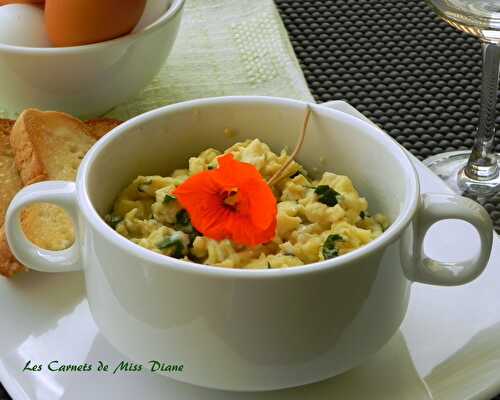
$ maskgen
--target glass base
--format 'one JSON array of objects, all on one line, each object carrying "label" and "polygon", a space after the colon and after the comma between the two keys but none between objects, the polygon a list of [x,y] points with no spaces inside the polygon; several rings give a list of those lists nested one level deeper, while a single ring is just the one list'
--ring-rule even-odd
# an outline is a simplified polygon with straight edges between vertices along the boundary
[{"label": "glass base", "polygon": [[471,153],[470,151],[454,151],[436,155],[426,159],[422,162],[437,175],[456,193],[473,198],[486,198],[494,195],[500,193],[500,175],[491,180],[475,180],[470,178],[465,174],[464,169]]}]

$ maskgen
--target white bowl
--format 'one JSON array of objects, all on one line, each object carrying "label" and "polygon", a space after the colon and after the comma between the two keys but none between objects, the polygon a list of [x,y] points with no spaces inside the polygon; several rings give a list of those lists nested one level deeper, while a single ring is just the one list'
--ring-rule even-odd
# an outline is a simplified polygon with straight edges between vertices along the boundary
[{"label": "white bowl", "polygon": [[0,44],[0,77],[2,84],[0,92],[0,107],[10,112],[18,112],[30,107],[67,112],[82,117],[97,116],[130,99],[148,84],[160,70],[168,56],[176,38],[181,18],[184,0],[173,0],[167,11],[154,23],[141,32],[135,32],[116,39],[89,45],[59,48],[34,48]]},{"label": "white bowl", "polygon": [[[479,275],[488,261],[492,243],[492,224],[487,212],[472,200],[453,195],[435,194],[420,195],[417,175],[411,162],[401,147],[370,125],[346,114],[315,105],[307,137],[298,159],[309,171],[326,170],[349,175],[374,210],[386,213],[392,223],[385,233],[359,250],[336,258],[310,265],[278,270],[242,270],[207,266],[163,256],[136,245],[113,230],[101,217],[109,211],[118,193],[138,174],[169,174],[174,168],[182,168],[190,157],[209,147],[224,149],[236,142],[249,138],[259,138],[276,150],[293,147],[304,118],[305,104],[294,100],[257,97],[226,97],[193,101],[169,106],[144,114],[124,123],[96,143],[82,162],[76,182],[44,182],[26,187],[15,196],[7,212],[5,226],[8,241],[16,257],[31,268],[49,272],[83,270],[91,312],[103,336],[119,350],[133,360],[147,366],[150,359],[184,366],[183,370],[165,375],[184,382],[220,389],[245,391],[278,389],[315,382],[341,373],[360,364],[385,344],[397,330],[406,312],[411,282],[451,285],[465,284]],[[34,247],[22,233],[19,220],[21,208],[35,202],[53,202],[63,207],[72,215],[77,226],[77,242],[72,248],[61,252],[51,252]],[[422,247],[426,232],[433,223],[448,218],[464,220],[474,225],[481,238],[481,250],[476,258],[455,263],[439,262],[428,257]],[[225,128],[232,128],[237,136],[229,139],[223,133]]]}]

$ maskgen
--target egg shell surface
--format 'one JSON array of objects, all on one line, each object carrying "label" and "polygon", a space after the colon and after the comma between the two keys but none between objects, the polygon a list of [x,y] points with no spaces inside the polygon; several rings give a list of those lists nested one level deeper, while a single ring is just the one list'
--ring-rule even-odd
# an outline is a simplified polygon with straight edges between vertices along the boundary
[{"label": "egg shell surface", "polygon": [[51,41],[54,46],[62,47],[82,45],[96,43],[116,38],[127,34],[132,31],[141,18],[145,8],[146,0],[47,0],[45,4],[45,20],[48,34]]},{"label": "egg shell surface", "polygon": [[27,47],[49,47],[51,46],[44,23],[44,13],[41,7],[28,4],[9,4],[0,6],[0,43],[4,44]]}]

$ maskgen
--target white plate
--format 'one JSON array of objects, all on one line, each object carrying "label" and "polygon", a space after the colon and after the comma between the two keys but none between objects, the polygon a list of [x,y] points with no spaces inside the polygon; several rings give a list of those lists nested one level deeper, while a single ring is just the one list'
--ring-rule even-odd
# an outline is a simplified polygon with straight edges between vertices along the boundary
[{"label": "white plate", "polygon": [[[386,346],[362,366],[342,375],[320,383],[293,389],[263,393],[237,393],[208,390],[184,384],[147,372],[120,372],[116,374],[99,372],[57,373],[47,371],[46,365],[53,360],[58,360],[62,363],[91,363],[96,366],[99,360],[114,366],[125,357],[112,348],[99,333],[90,315],[83,287],[83,277],[80,273],[48,274],[32,272],[19,276],[13,280],[0,279],[0,380],[14,400],[94,399],[127,400],[145,399],[264,400],[295,400],[307,398],[318,400],[340,398],[344,400],[368,398],[372,400],[403,399],[413,400],[434,399],[489,399],[500,392],[500,267],[500,240],[496,237],[491,261],[483,275],[473,283],[460,287],[445,288],[413,284],[408,313],[401,328]],[[477,240],[470,227],[458,222],[445,222],[430,233],[427,243],[430,252],[436,256],[452,258],[472,252],[477,248]],[[424,192],[448,192],[447,187],[414,158]],[[41,372],[21,372],[28,359],[45,365]],[[358,112],[344,102],[334,102],[333,107],[360,117]],[[432,235],[446,235],[446,249],[433,246]],[[464,242],[463,236],[471,239]]]}]

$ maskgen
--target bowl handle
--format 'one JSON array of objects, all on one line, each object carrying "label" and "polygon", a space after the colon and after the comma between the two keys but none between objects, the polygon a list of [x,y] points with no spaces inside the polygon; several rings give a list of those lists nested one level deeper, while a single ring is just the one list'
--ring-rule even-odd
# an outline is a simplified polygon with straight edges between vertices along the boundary
[{"label": "bowl handle", "polygon": [[[400,243],[401,260],[406,276],[412,281],[436,285],[449,286],[461,285],[470,282],[480,275],[488,263],[492,247],[493,235],[493,227],[491,219],[486,210],[473,200],[453,194],[436,194],[426,193],[421,196],[421,202],[413,224],[413,229],[407,229]],[[480,249],[479,254],[469,259],[458,262],[444,262],[433,259],[425,254],[423,247],[424,239],[429,228],[435,223],[446,219],[456,219],[468,222],[476,229],[480,237]]]},{"label": "bowl handle", "polygon": [[11,202],[6,214],[5,223],[5,230],[7,241],[14,256],[23,264],[32,269],[45,272],[58,272],[75,271],[81,269],[78,240],[69,248],[61,251],[51,251],[40,248],[27,239],[22,229],[20,219],[21,211],[27,206],[34,203],[52,203],[61,207],[71,216],[75,229],[75,236],[77,236],[78,228],[78,222],[76,200],[76,190],[74,182],[52,181],[33,184],[26,187],[17,193]]}]

